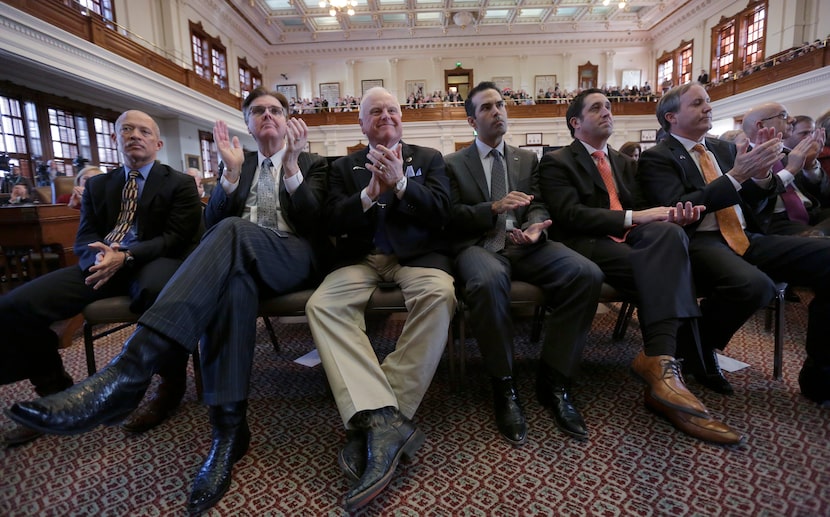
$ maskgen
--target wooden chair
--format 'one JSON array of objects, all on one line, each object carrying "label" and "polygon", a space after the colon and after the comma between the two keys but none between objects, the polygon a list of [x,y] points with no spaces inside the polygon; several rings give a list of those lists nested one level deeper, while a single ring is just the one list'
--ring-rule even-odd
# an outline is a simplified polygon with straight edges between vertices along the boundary
[{"label": "wooden chair", "polygon": [[347,154],[351,154],[366,148],[368,146],[359,141],[356,145],[351,146],[347,146]]},{"label": "wooden chair", "polygon": [[469,140],[471,141],[463,142],[455,142],[455,151],[459,151],[473,144],[475,140]]}]

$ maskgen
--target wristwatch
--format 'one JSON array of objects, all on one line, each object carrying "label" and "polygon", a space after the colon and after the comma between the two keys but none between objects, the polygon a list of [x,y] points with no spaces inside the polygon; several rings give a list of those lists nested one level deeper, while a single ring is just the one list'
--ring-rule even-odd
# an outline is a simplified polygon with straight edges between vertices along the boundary
[{"label": "wristwatch", "polygon": [[399,180],[397,181],[394,187],[394,191],[396,194],[398,193],[405,188],[406,184],[407,184],[407,180],[406,176],[404,176]]},{"label": "wristwatch", "polygon": [[132,267],[134,264],[134,257],[131,251],[129,250],[122,250],[124,249],[120,250],[125,254],[124,266],[127,267]]}]

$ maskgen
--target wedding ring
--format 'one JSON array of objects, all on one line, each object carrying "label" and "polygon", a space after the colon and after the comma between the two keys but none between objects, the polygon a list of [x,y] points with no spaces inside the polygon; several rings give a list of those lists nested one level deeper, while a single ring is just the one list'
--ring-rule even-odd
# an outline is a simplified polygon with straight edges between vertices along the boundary
[{"label": "wedding ring", "polygon": [[378,168],[382,171],[381,172],[385,171],[385,165],[381,163]]}]

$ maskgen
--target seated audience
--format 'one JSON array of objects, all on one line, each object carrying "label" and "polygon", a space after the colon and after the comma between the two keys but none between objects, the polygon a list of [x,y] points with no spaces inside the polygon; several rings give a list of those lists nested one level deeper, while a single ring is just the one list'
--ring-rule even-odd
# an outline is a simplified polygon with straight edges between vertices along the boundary
[{"label": "seated audience", "polygon": [[59,203],[66,202],[70,208],[81,209],[81,203],[86,183],[91,177],[102,174],[100,168],[92,166],[86,166],[76,175],[74,181],[75,185],[71,194],[67,201],[62,201],[60,197],[57,201]]},{"label": "seated audience", "polygon": [[465,104],[468,122],[477,134],[472,146],[445,157],[453,199],[452,218],[448,231],[453,238],[456,270],[470,313],[469,321],[491,380],[497,428],[506,441],[513,445],[523,445],[527,438],[527,423],[513,376],[514,333],[510,310],[511,278],[527,281],[543,288],[550,312],[537,375],[537,394],[542,404],[551,408],[555,422],[566,434],[581,439],[587,438],[587,429],[569,394],[570,380],[578,366],[598,302],[603,276],[599,268],[589,260],[560,243],[547,239],[547,229],[551,224],[550,217],[537,192],[537,157],[535,153],[506,144],[503,139],[509,125],[503,97],[493,82],[483,82],[470,90]]},{"label": "seated audience", "polygon": [[[150,306],[198,238],[198,228],[201,210],[193,181],[185,175],[155,160],[163,145],[156,122],[144,112],[129,110],[116,119],[114,139],[125,166],[90,179],[84,192],[80,222],[74,248],[79,263],[36,278],[0,297],[0,328],[6,329],[0,344],[0,384],[29,379],[40,396],[57,393],[72,385],[72,379],[64,369],[58,349],[58,336],[49,328],[52,323],[75,316],[88,304],[107,297],[127,295],[132,299],[130,310],[139,314]],[[160,373],[162,381],[150,404],[133,417],[134,426],[127,430],[142,431],[157,424],[175,410],[185,391],[187,353],[167,355]],[[7,443],[20,444],[38,437],[43,427],[15,428],[6,439]]]},{"label": "seated audience", "polygon": [[[401,108],[395,97],[381,86],[366,91],[358,111],[358,122],[370,145],[332,163],[325,216],[329,235],[335,239],[335,269],[328,274],[306,305],[307,318],[347,434],[347,443],[337,456],[340,468],[355,483],[344,499],[348,511],[362,507],[382,492],[391,481],[401,457],[414,457],[426,437],[412,420],[440,361],[456,304],[450,258],[444,253],[443,230],[450,217],[450,191],[444,161],[439,151],[402,142]],[[365,332],[364,309],[374,290],[386,282],[400,286],[409,312],[394,350],[380,360]]]},{"label": "seated audience", "polygon": [[[14,419],[48,433],[77,434],[120,418],[135,408],[149,384],[152,374],[162,366],[168,353],[191,353],[200,342],[204,396],[212,429],[211,451],[195,477],[187,511],[199,514],[216,504],[230,488],[232,468],[247,452],[251,436],[247,421],[247,399],[255,342],[258,299],[291,292],[310,286],[317,275],[318,260],[312,252],[312,238],[320,225],[319,215],[325,190],[326,162],[322,157],[303,152],[309,131],[302,119],[288,119],[289,104],[284,95],[256,87],[242,104],[245,122],[259,149],[245,154],[237,137],[230,140],[226,123],[217,120],[213,135],[226,169],[205,211],[209,230],[150,309],[143,314],[134,333],[125,344],[122,353],[100,372],[62,393],[12,407],[10,414]],[[196,198],[193,180],[183,175]]]},{"label": "seated audience", "polygon": [[[759,128],[755,146],[749,151],[745,141],[737,146],[706,136],[712,125],[712,108],[706,89],[696,81],[671,89],[658,103],[656,118],[669,135],[654,147],[645,151],[639,160],[638,177],[649,200],[659,204],[690,202],[706,206],[700,222],[687,226],[690,253],[698,295],[702,297],[700,331],[705,357],[725,348],[732,336],[752,314],[769,303],[775,293],[775,281],[812,288],[814,296],[810,303],[806,339],[807,356],[799,376],[801,391],[807,398],[819,403],[830,401],[830,349],[827,338],[830,333],[830,239],[764,234],[758,222],[758,213],[765,204],[772,202],[783,187],[779,178],[770,172],[783,149],[780,132],[773,127]],[[716,356],[708,366],[713,374],[717,360]]]},{"label": "seated audience", "polygon": [[626,142],[620,147],[619,152],[634,159],[635,161],[639,159],[642,149],[639,143],[630,141]]},{"label": "seated audience", "polygon": [[[647,385],[645,392],[645,406],[667,418],[680,430],[696,438],[722,444],[735,444],[743,441],[743,436],[712,416],[704,405],[685,385],[678,356],[696,365],[703,363],[697,329],[699,313],[688,250],[688,238],[682,225],[697,222],[703,206],[690,203],[662,204],[650,207],[643,198],[635,179],[636,164],[608,146],[614,122],[609,99],[597,89],[588,89],[576,96],[566,111],[566,122],[574,139],[571,144],[543,156],[539,165],[540,190],[554,223],[551,227],[554,237],[596,263],[605,275],[605,281],[637,303],[644,348],[637,355],[630,367]],[[720,376],[709,377],[696,372],[697,380],[725,392],[731,391],[731,387],[722,385]]]}]

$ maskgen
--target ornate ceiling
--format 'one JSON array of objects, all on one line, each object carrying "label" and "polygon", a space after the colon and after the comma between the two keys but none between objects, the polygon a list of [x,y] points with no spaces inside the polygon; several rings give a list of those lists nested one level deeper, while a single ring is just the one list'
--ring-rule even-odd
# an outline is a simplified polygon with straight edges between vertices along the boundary
[{"label": "ornate ceiling", "polygon": [[[354,15],[341,11],[331,17],[329,4],[322,8],[318,0],[230,0],[241,14],[272,44],[286,43],[331,42],[347,40],[435,39],[464,36],[503,37],[557,35],[570,34],[576,37],[607,32],[649,31],[691,0],[627,0],[621,8],[620,0],[352,0]],[[336,3],[347,0],[326,0]]]}]

